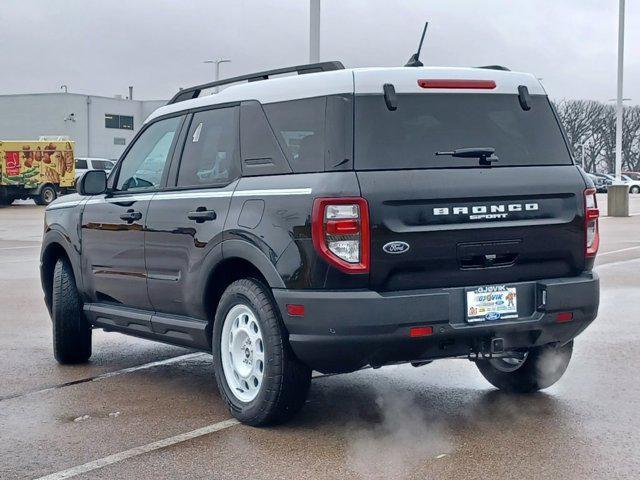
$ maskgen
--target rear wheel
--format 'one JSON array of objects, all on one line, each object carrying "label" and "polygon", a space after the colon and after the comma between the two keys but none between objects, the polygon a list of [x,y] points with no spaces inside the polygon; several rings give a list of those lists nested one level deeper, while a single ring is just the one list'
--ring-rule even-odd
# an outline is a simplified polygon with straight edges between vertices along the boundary
[{"label": "rear wheel", "polygon": [[640,187],[638,186],[632,186],[630,189],[630,193],[635,194],[636,194],[640,193]]},{"label": "rear wheel", "polygon": [[57,191],[53,186],[49,185],[45,185],[41,190],[38,196],[34,198],[35,203],[39,205],[48,205],[54,201],[57,197]]},{"label": "rear wheel", "polygon": [[52,306],[53,340],[54,355],[57,361],[62,364],[73,364],[86,362],[91,355],[92,346],[91,337],[91,327],[84,317],[81,304],[72,269],[68,262],[63,259],[58,259],[54,269],[52,291]]},{"label": "rear wheel", "polygon": [[234,417],[246,424],[257,426],[283,422],[299,411],[305,403],[310,385],[311,371],[295,357],[288,343],[287,337],[268,288],[256,279],[243,279],[232,283],[225,291],[221,298],[216,313],[212,339],[215,375],[219,391],[226,401]]},{"label": "rear wheel", "polygon": [[475,363],[483,376],[494,386],[505,391],[521,393],[528,393],[547,388],[557,382],[566,371],[572,355],[573,341],[561,346],[547,345],[529,350],[520,358],[498,358],[487,360],[480,360]]}]

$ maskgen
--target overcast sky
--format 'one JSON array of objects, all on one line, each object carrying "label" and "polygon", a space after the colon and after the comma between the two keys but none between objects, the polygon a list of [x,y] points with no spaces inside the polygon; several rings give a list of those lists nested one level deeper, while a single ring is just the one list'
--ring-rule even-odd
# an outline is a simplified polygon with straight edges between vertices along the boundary
[{"label": "overcast sky", "polygon": [[[146,99],[168,99],[181,87],[213,80],[213,67],[201,61],[222,56],[233,61],[221,66],[223,77],[308,62],[308,0],[2,0],[0,11],[0,94],[60,91],[60,84],[68,84],[70,92],[104,95],[127,94],[127,86],[134,85],[134,97]],[[616,96],[616,79],[618,0],[386,0],[322,0],[321,60],[340,60],[347,66],[395,66],[404,64],[417,46],[423,21],[430,20],[429,32],[421,57],[426,65],[465,66],[501,64],[515,70],[530,71],[542,79],[552,98],[588,98],[606,101]],[[627,2],[625,97],[631,97],[634,104],[640,104],[640,2]]]}]

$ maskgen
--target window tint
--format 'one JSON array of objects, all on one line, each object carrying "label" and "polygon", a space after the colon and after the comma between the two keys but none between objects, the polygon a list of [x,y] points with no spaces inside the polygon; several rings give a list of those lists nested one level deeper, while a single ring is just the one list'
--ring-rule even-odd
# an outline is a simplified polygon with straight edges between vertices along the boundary
[{"label": "window tint", "polygon": [[381,95],[369,95],[357,96],[355,102],[355,167],[360,170],[385,169],[479,167],[478,159],[453,158],[449,156],[436,156],[436,152],[475,147],[494,147],[499,161],[493,168],[518,165],[537,165],[570,164],[571,160],[559,126],[546,96],[532,96],[532,109],[525,112],[520,106],[517,95],[489,94],[398,94],[398,109],[389,112]]},{"label": "window tint", "polygon": [[237,154],[238,148],[238,107],[231,107],[199,112],[194,114],[183,151],[178,174],[177,186],[185,186],[226,185],[238,176],[239,171]]},{"label": "window tint", "polygon": [[75,162],[75,168],[78,169],[86,169],[88,168],[87,161],[88,160],[82,159],[76,159]]},{"label": "window tint", "polygon": [[294,172],[313,172],[324,171],[326,97],[314,98],[282,102],[265,105],[264,109]]},{"label": "window tint", "polygon": [[159,187],[166,162],[177,130],[183,117],[174,117],[153,123],[137,139],[123,160],[118,175],[116,190],[125,191],[151,189]]},{"label": "window tint", "polygon": [[262,106],[258,101],[242,101],[240,117],[242,168],[243,176],[268,175],[290,173],[291,169],[276,138],[268,122]]}]

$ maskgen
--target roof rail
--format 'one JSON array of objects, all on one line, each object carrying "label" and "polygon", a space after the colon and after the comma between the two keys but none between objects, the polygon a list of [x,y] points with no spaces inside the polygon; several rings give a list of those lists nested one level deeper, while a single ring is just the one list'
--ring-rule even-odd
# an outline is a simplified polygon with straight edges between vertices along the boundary
[{"label": "roof rail", "polygon": [[304,74],[331,71],[344,69],[343,63],[337,61],[331,61],[312,64],[306,64],[254,73],[250,74],[221,80],[182,89],[167,103],[172,104],[196,98],[198,98],[202,90],[244,81],[251,82],[255,81],[266,80],[275,75],[280,75],[290,73]]},{"label": "roof rail", "polygon": [[506,67],[499,65],[489,65],[487,66],[483,66],[477,67],[475,68],[486,69],[503,71],[510,71],[510,69]]}]

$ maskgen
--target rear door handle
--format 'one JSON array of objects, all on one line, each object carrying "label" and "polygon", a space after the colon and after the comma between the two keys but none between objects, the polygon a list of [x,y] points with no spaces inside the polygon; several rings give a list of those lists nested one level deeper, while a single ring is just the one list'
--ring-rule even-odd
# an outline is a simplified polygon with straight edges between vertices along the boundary
[{"label": "rear door handle", "polygon": [[142,213],[137,211],[132,210],[134,209],[130,209],[125,213],[120,215],[120,219],[129,223],[140,220],[142,217]]},{"label": "rear door handle", "polygon": [[197,221],[195,223],[202,223],[206,221],[211,221],[216,220],[217,216],[215,211],[206,209],[206,207],[199,207],[194,211],[188,212],[188,219]]}]

